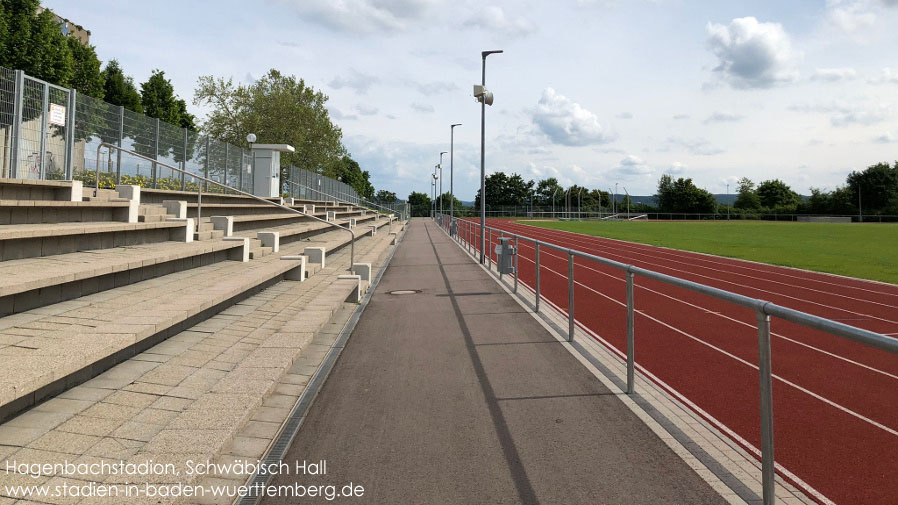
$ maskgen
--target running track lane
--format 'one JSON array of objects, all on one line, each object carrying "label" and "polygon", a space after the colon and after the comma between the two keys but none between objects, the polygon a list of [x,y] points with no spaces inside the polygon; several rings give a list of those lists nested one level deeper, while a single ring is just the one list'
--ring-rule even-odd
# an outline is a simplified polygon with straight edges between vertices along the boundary
[{"label": "running track lane", "polygon": [[[776,319],[772,320],[776,458],[779,472],[795,483],[805,482],[828,500],[841,504],[892,504],[898,494],[898,481],[890,477],[898,471],[898,402],[894,393],[898,380],[898,366],[894,355]],[[657,381],[694,403],[700,414],[725,426],[748,449],[760,447],[756,325],[753,312],[691,292],[636,277],[636,363]],[[897,333],[898,287],[801,271],[532,227],[493,219],[490,226],[765,300],[884,333]],[[626,335],[624,273],[585,260],[575,259],[575,315],[579,325],[589,328],[619,351],[624,351]],[[541,251],[541,288],[543,297],[567,310],[567,257],[544,247]],[[532,285],[534,280],[533,247],[522,241],[519,245],[520,281]]]}]

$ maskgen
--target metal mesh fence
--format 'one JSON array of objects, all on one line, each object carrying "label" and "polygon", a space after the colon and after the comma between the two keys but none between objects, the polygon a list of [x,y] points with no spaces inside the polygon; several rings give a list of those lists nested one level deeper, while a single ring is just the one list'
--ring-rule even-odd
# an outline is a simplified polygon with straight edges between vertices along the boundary
[{"label": "metal mesh fence", "polygon": [[11,156],[13,141],[13,122],[15,114],[15,71],[6,68],[0,67],[0,158],[0,178],[8,178],[12,176]]},{"label": "metal mesh fence", "polygon": [[[253,192],[252,155],[250,151],[124,108],[29,77],[20,72],[0,66],[0,176],[30,179],[81,179],[86,187],[114,188],[118,184],[133,184],[152,188],[195,191],[200,187],[194,178],[162,165],[171,165],[192,174],[204,176],[220,184],[247,192]],[[282,189],[283,195],[305,200],[336,200],[359,203],[359,196],[349,185],[312,171],[289,166]],[[146,159],[115,149],[97,149],[102,143],[112,144],[152,159]],[[207,182],[203,191],[224,192],[229,190]]]}]

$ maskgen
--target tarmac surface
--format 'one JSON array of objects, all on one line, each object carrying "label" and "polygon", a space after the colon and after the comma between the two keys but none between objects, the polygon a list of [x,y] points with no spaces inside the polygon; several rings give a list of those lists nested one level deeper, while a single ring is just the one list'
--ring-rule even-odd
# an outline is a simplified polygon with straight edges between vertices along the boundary
[{"label": "tarmac surface", "polygon": [[[303,502],[415,504],[727,504],[721,497],[618,399],[619,391],[609,391],[544,328],[528,314],[430,220],[414,219],[335,367],[313,405],[284,460],[292,470],[272,477],[273,486],[336,486],[313,490],[321,497],[266,497],[261,504],[281,504]],[[326,462],[326,475],[296,474],[296,465],[305,461],[310,471],[313,463]],[[349,482],[362,496],[344,498]],[[394,290],[415,290],[416,294],[394,295]]]}]

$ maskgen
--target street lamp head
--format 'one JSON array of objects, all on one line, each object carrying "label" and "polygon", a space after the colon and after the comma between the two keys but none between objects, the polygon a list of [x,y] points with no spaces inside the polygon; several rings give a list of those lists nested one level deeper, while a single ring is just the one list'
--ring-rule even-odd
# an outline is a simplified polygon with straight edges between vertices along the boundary
[{"label": "street lamp head", "polygon": [[482,51],[482,58],[485,59],[488,55],[493,54],[503,53],[505,51],[501,50],[491,50],[489,51]]},{"label": "street lamp head", "polygon": [[463,125],[460,123],[456,123],[458,124],[451,124],[450,127],[452,128]]},{"label": "street lamp head", "polygon": [[246,138],[247,142],[251,144],[256,142],[257,138],[255,134],[251,133],[249,133]]}]

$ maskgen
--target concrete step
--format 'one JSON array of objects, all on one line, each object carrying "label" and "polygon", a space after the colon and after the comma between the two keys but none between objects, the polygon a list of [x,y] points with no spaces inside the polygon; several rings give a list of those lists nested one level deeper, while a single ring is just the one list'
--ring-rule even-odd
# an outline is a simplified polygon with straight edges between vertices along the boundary
[{"label": "concrete step", "polygon": [[211,238],[214,239],[220,239],[224,237],[224,230],[214,230],[210,233],[212,233]]},{"label": "concrete step", "polygon": [[194,234],[194,240],[197,241],[207,241],[212,239],[213,230],[208,230],[210,231],[206,231],[196,232]]},{"label": "concrete step", "polygon": [[208,232],[214,230],[213,222],[209,221],[202,221],[196,224],[196,231],[199,232]]},{"label": "concrete step", "polygon": [[[70,387],[90,379],[108,368],[229,306],[278,279],[296,266],[294,262],[281,260],[280,255],[301,255],[307,245],[320,246],[337,255],[348,252],[349,235],[339,230],[318,235],[315,242],[304,241],[282,246],[279,253],[264,256],[247,263],[225,261],[170,274],[13,315],[0,318],[0,354],[15,351],[16,359],[0,360],[0,419],[6,418]],[[361,238],[356,250],[361,251],[368,244],[390,239],[386,233]],[[328,267],[344,272],[348,259],[328,258]],[[268,248],[260,248],[260,253],[269,253]],[[310,272],[320,270],[314,265]]]}]

